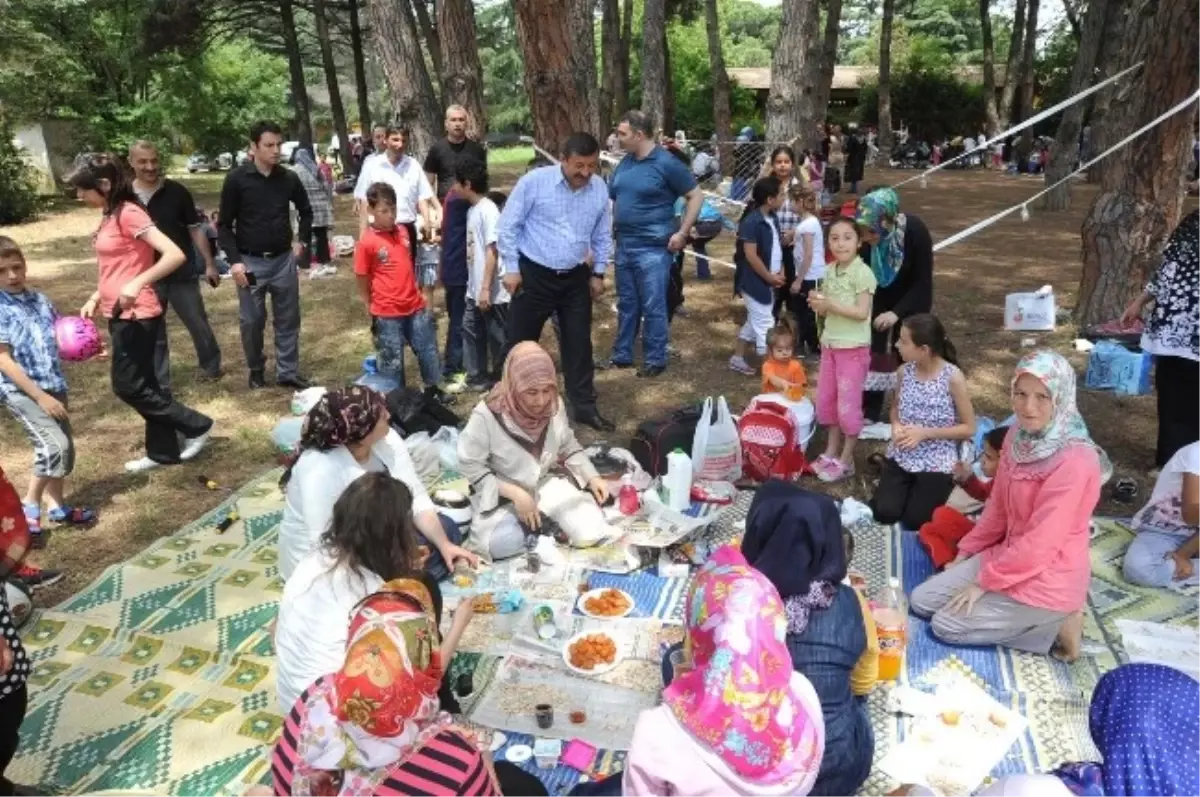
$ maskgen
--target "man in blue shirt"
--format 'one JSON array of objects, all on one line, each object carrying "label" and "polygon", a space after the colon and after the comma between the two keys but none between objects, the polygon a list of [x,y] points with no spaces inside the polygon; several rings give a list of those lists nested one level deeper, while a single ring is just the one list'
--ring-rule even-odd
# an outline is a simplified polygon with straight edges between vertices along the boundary
[{"label": "man in blue shirt", "polygon": [[539,341],[546,320],[555,315],[560,319],[559,342],[567,398],[575,421],[603,431],[613,431],[616,426],[597,411],[591,333],[592,301],[603,294],[605,269],[612,251],[611,210],[605,183],[597,174],[600,145],[590,133],[573,133],[564,144],[561,164],[541,167],[528,172],[517,182],[502,212],[497,229],[497,243],[504,286],[512,296],[508,348],[522,341]]},{"label": "man in blue shirt", "polygon": [[[684,249],[704,198],[688,166],[654,141],[652,122],[642,111],[630,111],[623,116],[618,127],[618,136],[626,155],[614,171],[609,190],[614,203],[618,306],[618,328],[610,362],[611,367],[628,368],[633,366],[633,347],[639,328],[643,326],[643,367],[638,372],[639,377],[654,378],[665,371],[669,333],[667,297],[673,254]],[[679,228],[675,227],[674,204],[682,196],[688,201]]]}]

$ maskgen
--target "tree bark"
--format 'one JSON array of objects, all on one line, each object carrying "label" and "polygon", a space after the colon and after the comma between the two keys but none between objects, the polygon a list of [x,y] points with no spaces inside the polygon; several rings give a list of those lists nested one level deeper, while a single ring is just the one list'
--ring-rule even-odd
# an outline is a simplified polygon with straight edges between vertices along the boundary
[{"label": "tree bark", "polygon": [[349,152],[349,132],[334,60],[325,5],[325,0],[313,0],[313,11],[329,96],[331,114],[339,142],[338,156],[344,166],[347,162],[346,157]]},{"label": "tree bark", "polygon": [[985,131],[989,139],[1001,130],[1000,125],[996,94],[995,57],[990,10],[991,0],[979,0],[979,9],[981,30],[983,67],[983,87],[985,110]]},{"label": "tree bark", "polygon": [[606,135],[612,129],[616,111],[615,106],[621,60],[621,25],[619,0],[602,0],[601,45],[602,78],[599,94],[598,130],[602,135]]},{"label": "tree bark", "polygon": [[[1083,28],[1068,94],[1074,95],[1084,90],[1092,84],[1095,64],[1110,8],[1110,0],[1090,0],[1083,22]],[[1053,185],[1061,180],[1075,168],[1079,155],[1079,139],[1087,102],[1077,102],[1063,112],[1051,153],[1051,159],[1045,170],[1045,181],[1047,186]],[[1066,211],[1070,205],[1070,181],[1054,189],[1045,197],[1044,206],[1048,211]]]},{"label": "tree bark", "polygon": [[[1108,14],[1098,57],[1097,81],[1103,81],[1130,65],[1123,60],[1125,53],[1122,45],[1123,33],[1133,17],[1133,9],[1129,0],[1109,0],[1114,4]],[[1092,109],[1089,122],[1092,133],[1092,151],[1098,154],[1120,139],[1110,132],[1109,114],[1114,98],[1121,86],[1117,84],[1106,87],[1093,96]],[[1099,183],[1104,172],[1113,161],[1109,158],[1089,168],[1087,174],[1088,183]]]},{"label": "tree bark", "polygon": [[770,84],[766,112],[766,140],[772,143],[789,141],[798,136],[803,145],[810,146],[815,144],[817,124],[822,120],[817,116],[814,100],[814,94],[820,78],[823,42],[819,37],[819,0],[784,0],[778,40],[772,63]]},{"label": "tree bark", "polygon": [[1080,19],[1080,13],[1082,2],[1075,2],[1072,0],[1063,0],[1064,11],[1073,36],[1076,40],[1077,44],[1081,42],[1084,34]]},{"label": "tree bark", "polygon": [[820,76],[814,101],[814,113],[821,122],[828,118],[828,109],[836,64],[843,0],[828,0],[826,8],[826,16],[823,41]]},{"label": "tree bark", "polygon": [[661,129],[665,121],[667,81],[665,47],[665,0],[645,0],[642,33],[642,56],[641,60],[642,80],[642,111],[648,114],[655,130]]},{"label": "tree bark", "polygon": [[443,57],[443,49],[439,30],[431,20],[425,0],[411,0],[412,8],[415,13],[421,37],[428,49],[438,83],[444,93],[444,87],[440,86],[442,77],[445,73]]},{"label": "tree bark", "polygon": [[[1035,77],[1036,37],[1040,0],[1028,0],[1028,6],[1023,46],[1020,94],[1020,119],[1024,121],[1033,115],[1033,101]],[[1022,133],[1022,138],[1031,150],[1033,135],[1033,127],[1028,127]]]},{"label": "tree bark", "polygon": [[474,8],[472,0],[437,0],[436,7],[439,33],[444,50],[443,97],[445,105],[463,105],[471,116],[475,135],[482,139],[487,130],[486,106],[484,101],[482,71],[476,35]]},{"label": "tree bark", "polygon": [[891,44],[894,18],[895,0],[883,0],[881,28],[877,97],[878,103],[878,125],[877,146],[884,162],[888,160],[893,144],[890,80],[891,62]]},{"label": "tree bark", "polygon": [[411,6],[407,1],[385,0],[368,0],[367,8],[376,51],[389,88],[393,120],[410,128],[411,135],[406,148],[408,153],[421,160],[441,131],[440,116],[432,84],[419,43]]},{"label": "tree bark", "polygon": [[676,128],[676,119],[677,101],[674,83],[672,76],[671,50],[667,30],[664,25],[662,46],[665,70],[664,116],[662,125],[664,134],[671,135]]},{"label": "tree bark", "polygon": [[566,139],[571,133],[588,129],[590,123],[587,99],[580,94],[571,52],[574,40],[568,15],[562,13],[561,0],[513,0],[517,37],[524,61],[524,81],[533,118],[535,143],[546,151],[557,155]]},{"label": "tree bark", "polygon": [[732,149],[731,87],[724,59],[718,12],[718,0],[705,0],[706,29],[709,52],[710,69],[713,81],[713,114],[715,134],[721,148],[719,155],[720,164],[733,164]]},{"label": "tree bark", "polygon": [[280,0],[279,9],[285,48],[289,66],[290,88],[294,105],[296,134],[300,145],[311,150],[313,142],[309,99],[307,91],[300,50],[296,31],[293,0]]},{"label": "tree bark", "polygon": [[[1183,197],[1183,175],[1188,159],[1196,112],[1190,106],[1153,128],[1110,157],[1114,164],[1104,172],[1100,191],[1082,228],[1083,262],[1077,317],[1082,326],[1118,317],[1130,300],[1140,292],[1159,262],[1166,238],[1179,221]],[[1138,0],[1124,32],[1125,58],[1134,62],[1144,53],[1144,67],[1123,84],[1136,87],[1128,92],[1130,127],[1134,129],[1151,121],[1196,91],[1194,65],[1200,57],[1200,0]]]},{"label": "tree bark", "polygon": [[614,119],[618,118],[630,108],[630,85],[633,0],[624,0],[622,10],[620,44],[618,52],[618,66],[614,88]]},{"label": "tree bark", "polygon": [[1026,13],[1026,0],[1016,0],[1015,13],[1002,93],[998,110],[999,127],[1007,127],[1012,120],[1013,105],[1020,80]]},{"label": "tree bark", "polygon": [[365,59],[359,15],[359,0],[348,0],[348,6],[352,55],[354,66],[360,129],[363,136],[369,140],[372,123],[371,116],[369,89],[366,76]]},{"label": "tree bark", "polygon": [[596,135],[600,134],[599,117],[599,91],[596,68],[594,18],[596,0],[569,0],[570,26],[574,44],[570,54],[573,66],[574,78],[579,91],[587,103],[589,123],[586,130]]}]

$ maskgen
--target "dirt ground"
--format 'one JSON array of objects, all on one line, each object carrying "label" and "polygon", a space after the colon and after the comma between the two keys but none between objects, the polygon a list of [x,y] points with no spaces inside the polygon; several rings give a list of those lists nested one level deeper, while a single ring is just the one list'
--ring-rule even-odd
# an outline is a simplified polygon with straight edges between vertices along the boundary
[{"label": "dirt ground", "polygon": [[[110,393],[107,361],[66,365],[78,458],[67,498],[97,508],[101,520],[91,530],[56,530],[47,549],[32,555],[37,565],[66,569],[67,578],[38,597],[47,606],[81,589],[110,564],[129,557],[151,541],[176,530],[220,502],[222,494],[204,489],[201,475],[233,488],[276,461],[268,433],[278,418],[288,412],[289,391],[273,389],[249,393],[239,340],[236,295],[229,281],[214,291],[204,288],[209,313],[224,353],[226,377],[214,384],[197,382],[194,348],[177,318],[170,318],[173,382],[182,401],[217,419],[212,445],[195,463],[133,475],[124,472],[121,463],[142,453],[140,419]],[[935,260],[935,308],[958,347],[977,413],[1000,419],[1008,416],[1008,381],[1027,334],[1002,331],[1004,294],[1052,284],[1061,307],[1073,307],[1079,279],[1079,228],[1095,189],[1081,184],[1074,187],[1074,210],[1057,216],[1035,210],[1024,224],[1016,215],[938,254]],[[677,318],[671,331],[679,354],[662,378],[638,380],[630,370],[596,373],[601,410],[619,425],[608,441],[624,445],[640,421],[706,395],[725,395],[736,410],[757,392],[757,379],[731,373],[726,364],[745,311],[731,297],[732,270],[715,264],[712,282],[698,283],[688,259],[685,315]],[[366,314],[357,298],[349,258],[344,258],[336,278],[302,282],[303,318],[301,354],[304,372],[325,385],[353,380],[371,347]],[[36,223],[0,229],[25,247],[32,285],[48,294],[62,313],[75,313],[95,287],[96,274],[90,239],[99,219],[93,210],[65,203]],[[926,221],[936,242],[1036,192],[1041,181],[976,172],[938,173],[925,189],[914,183],[902,189],[902,208]],[[1079,405],[1097,441],[1108,450],[1120,475],[1133,476],[1147,493],[1156,429],[1153,397],[1123,397],[1081,390]],[[23,491],[32,461],[24,435],[5,413],[0,413],[0,465]],[[608,293],[595,306],[593,339],[597,357],[608,357],[616,325],[611,278]],[[1036,336],[1039,344],[1065,353],[1082,373],[1087,358],[1072,351],[1073,328]],[[222,175],[183,176],[204,208],[215,208]],[[348,198],[337,198],[337,233],[353,234],[356,230]],[[872,489],[865,475],[837,490],[866,500]],[[709,251],[720,259],[732,260],[732,240],[726,232]],[[875,171],[865,185],[895,182],[911,173]],[[880,444],[860,446],[859,471],[864,473],[863,459]],[[493,182],[511,184],[520,171],[509,171]],[[549,326],[543,342],[558,356]],[[460,411],[465,416],[473,398],[463,396]],[[584,429],[582,439],[598,437]]]}]

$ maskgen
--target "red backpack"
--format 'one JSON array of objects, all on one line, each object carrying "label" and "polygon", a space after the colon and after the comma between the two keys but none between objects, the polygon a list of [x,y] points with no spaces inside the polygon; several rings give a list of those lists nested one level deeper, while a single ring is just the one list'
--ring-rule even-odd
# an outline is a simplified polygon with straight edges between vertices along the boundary
[{"label": "red backpack", "polygon": [[797,442],[799,429],[791,413],[785,406],[775,402],[755,399],[747,408],[738,424],[743,460],[743,472],[746,477],[758,482],[764,482],[771,478],[791,480],[810,470],[802,448]]}]

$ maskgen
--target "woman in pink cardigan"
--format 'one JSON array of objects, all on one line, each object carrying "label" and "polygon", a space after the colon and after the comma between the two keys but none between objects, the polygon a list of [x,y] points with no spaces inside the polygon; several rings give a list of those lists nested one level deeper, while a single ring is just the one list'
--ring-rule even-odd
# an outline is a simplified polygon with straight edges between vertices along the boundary
[{"label": "woman in pink cardigan", "polygon": [[910,598],[914,614],[931,619],[932,633],[944,643],[970,645],[1001,645],[1045,655],[1055,646],[1058,657],[1071,661],[1078,656],[1082,640],[1082,612],[1090,579],[1089,524],[1111,466],[1104,453],[1092,440],[1075,404],[1075,374],[1069,363],[1058,354],[1042,351],[1025,356],[1018,364],[1011,390],[1017,429],[1008,435],[990,499],[976,527],[960,542],[958,556],[945,570],[914,589]]}]

